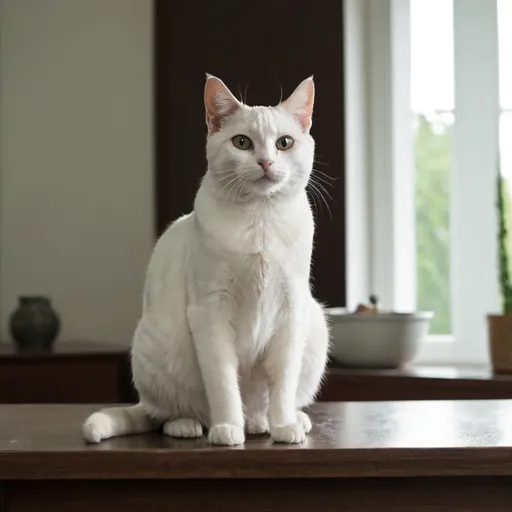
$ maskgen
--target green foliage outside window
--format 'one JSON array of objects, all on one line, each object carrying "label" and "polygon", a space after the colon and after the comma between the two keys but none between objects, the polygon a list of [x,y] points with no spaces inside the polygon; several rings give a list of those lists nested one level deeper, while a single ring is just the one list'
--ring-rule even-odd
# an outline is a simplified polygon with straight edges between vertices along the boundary
[{"label": "green foliage outside window", "polygon": [[416,192],[417,277],[418,309],[435,313],[431,326],[430,334],[451,334],[450,285],[450,192],[452,161],[452,124],[439,119],[431,120],[422,115],[416,117],[415,138]]}]

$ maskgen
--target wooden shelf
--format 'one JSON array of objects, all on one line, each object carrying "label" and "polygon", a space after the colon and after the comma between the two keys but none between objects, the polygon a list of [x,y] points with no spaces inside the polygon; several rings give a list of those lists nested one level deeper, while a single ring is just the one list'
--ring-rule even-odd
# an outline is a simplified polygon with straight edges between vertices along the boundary
[{"label": "wooden shelf", "polygon": [[132,386],[129,356],[129,347],[103,343],[87,342],[59,342],[51,352],[18,352],[13,344],[0,344],[0,403],[115,403],[133,401],[137,399]]},{"label": "wooden shelf", "polygon": [[[0,345],[0,403],[115,403],[137,401],[137,396],[132,386],[129,359],[129,347],[102,343],[70,343],[62,342],[56,344],[55,351],[46,353],[33,353],[17,352],[11,344]],[[475,399],[493,399],[512,398],[512,375],[494,375],[490,369],[485,367],[432,367],[424,366],[398,370],[360,370],[344,368],[331,363],[319,400],[324,401],[438,400]]]},{"label": "wooden shelf", "polygon": [[398,370],[358,370],[339,367],[334,364],[329,367],[327,378],[319,399],[323,401],[335,401],[428,400],[494,399],[512,398],[512,375],[494,375],[491,369],[484,367],[414,367]]}]

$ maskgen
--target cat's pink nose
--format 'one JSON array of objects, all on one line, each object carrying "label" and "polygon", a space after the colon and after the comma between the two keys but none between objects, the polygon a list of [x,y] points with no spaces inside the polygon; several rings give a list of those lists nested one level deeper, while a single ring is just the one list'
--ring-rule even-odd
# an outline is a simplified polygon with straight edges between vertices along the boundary
[{"label": "cat's pink nose", "polygon": [[262,159],[258,161],[259,164],[265,172],[269,170],[269,169],[273,163],[273,161],[271,160],[266,159]]}]

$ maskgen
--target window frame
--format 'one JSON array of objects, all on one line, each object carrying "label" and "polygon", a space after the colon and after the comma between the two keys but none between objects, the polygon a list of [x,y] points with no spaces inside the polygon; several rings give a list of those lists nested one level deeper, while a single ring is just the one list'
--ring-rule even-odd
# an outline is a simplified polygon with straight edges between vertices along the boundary
[{"label": "window frame", "polygon": [[[410,104],[410,0],[345,0],[345,75],[347,79],[345,94],[347,122],[346,136],[347,160],[346,170],[347,238],[347,307],[352,308],[372,292],[379,295],[383,307],[404,311],[416,310],[416,242],[412,110]],[[429,336],[416,362],[424,364],[489,364],[486,315],[498,311],[500,304],[498,290],[495,195],[498,164],[499,82],[497,0],[453,0],[455,113],[450,223],[452,336]],[[363,64],[357,67],[356,60],[362,59]],[[365,145],[357,142],[363,136]]]}]

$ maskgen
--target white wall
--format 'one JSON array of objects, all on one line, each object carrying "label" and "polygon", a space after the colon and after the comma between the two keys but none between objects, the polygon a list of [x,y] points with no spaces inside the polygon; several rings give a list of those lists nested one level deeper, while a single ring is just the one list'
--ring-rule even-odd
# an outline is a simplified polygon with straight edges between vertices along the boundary
[{"label": "white wall", "polygon": [[129,343],[140,310],[143,279],[153,240],[151,97],[151,1],[145,0],[0,0],[0,339],[8,340],[8,318],[20,294],[48,294],[63,318],[62,340],[92,340]]}]

